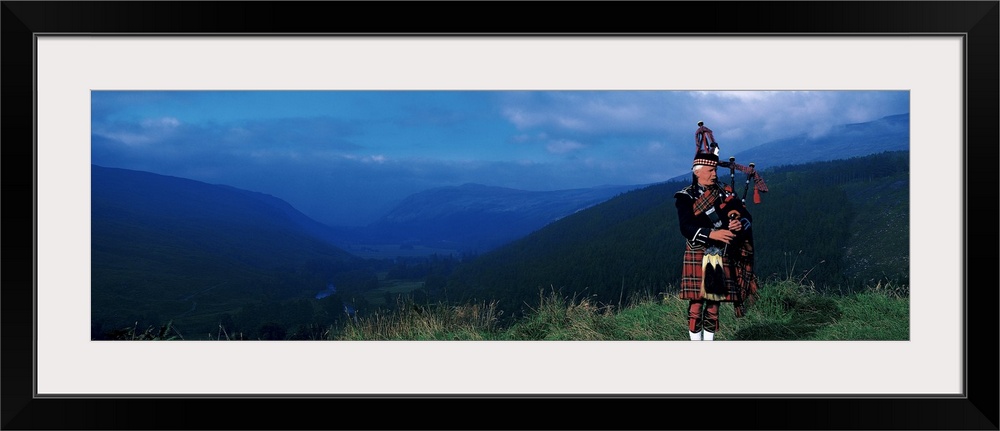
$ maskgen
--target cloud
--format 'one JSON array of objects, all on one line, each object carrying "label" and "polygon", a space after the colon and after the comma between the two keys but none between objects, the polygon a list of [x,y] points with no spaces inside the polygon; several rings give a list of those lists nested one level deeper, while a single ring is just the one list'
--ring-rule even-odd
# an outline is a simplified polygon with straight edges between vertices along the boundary
[{"label": "cloud", "polygon": [[172,129],[177,127],[181,124],[179,120],[175,118],[171,117],[163,117],[161,118],[145,119],[140,123],[144,128],[151,129]]},{"label": "cloud", "polygon": [[[769,141],[804,135],[819,136],[839,124],[875,120],[885,116],[909,112],[907,92],[889,91],[725,91],[721,92],[690,92],[692,105],[697,107],[692,118],[704,120],[721,143],[758,145]],[[692,122],[688,127],[693,134],[695,126]]]},{"label": "cloud", "polygon": [[563,154],[577,151],[585,147],[584,145],[578,142],[567,140],[557,140],[555,141],[549,142],[546,148],[550,153],[557,154]]},{"label": "cloud", "polygon": [[502,116],[519,130],[528,131],[543,129],[554,135],[568,135],[573,136],[583,133],[591,134],[628,133],[647,132],[651,130],[663,130],[663,116],[667,93],[648,91],[554,91],[550,92],[513,92],[500,97]]},{"label": "cloud", "polygon": [[122,122],[109,125],[98,125],[92,133],[110,141],[114,141],[126,147],[143,148],[168,140],[183,127],[178,119],[171,117],[164,117],[160,118],[151,118],[143,119],[137,123]]},{"label": "cloud", "polygon": [[386,156],[380,154],[378,155],[374,155],[368,156],[362,159],[362,161],[367,162],[372,162],[382,164],[382,163],[386,163],[387,159]]},{"label": "cloud", "polygon": [[834,125],[872,120],[909,111],[909,96],[907,92],[865,91],[738,91],[716,92],[657,91],[372,91],[327,92],[95,92],[92,98],[92,159],[95,164],[156,172],[265,192],[286,200],[320,221],[354,224],[369,220],[403,197],[428,188],[472,182],[530,190],[589,187],[604,184],[647,184],[672,178],[689,170],[697,121],[704,120],[726,152],[738,152],[776,139],[821,134]]}]

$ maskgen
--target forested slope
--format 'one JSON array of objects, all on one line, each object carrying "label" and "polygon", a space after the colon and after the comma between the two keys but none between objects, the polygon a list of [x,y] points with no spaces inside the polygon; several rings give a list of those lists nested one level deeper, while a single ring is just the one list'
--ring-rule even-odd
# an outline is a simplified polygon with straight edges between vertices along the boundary
[{"label": "forested slope", "polygon": [[[754,219],[757,272],[761,278],[789,279],[798,278],[814,283],[822,291],[849,292],[880,282],[908,284],[909,152],[897,151],[843,160],[777,167],[760,172],[770,191],[762,195],[762,204],[752,204],[752,195],[746,199]],[[626,193],[599,205],[560,220],[520,240],[457,267],[442,292],[431,292],[451,301],[499,300],[499,308],[518,316],[526,304],[537,303],[540,291],[556,290],[568,297],[589,297],[604,304],[617,304],[634,292],[669,293],[676,289],[680,274],[680,260],[685,244],[678,230],[673,195],[686,182],[667,182]],[[743,178],[737,173],[736,188],[742,197]],[[728,173],[723,172],[719,179],[728,182]]]},{"label": "forested slope", "polygon": [[[137,171],[92,166],[91,251],[91,293],[92,335],[98,339],[109,331],[137,325],[172,323],[176,330],[191,337],[217,331],[222,320],[227,320],[229,330],[239,327],[255,329],[273,320],[288,328],[314,323],[312,306],[306,301],[333,280],[342,290],[363,288],[374,281],[374,274],[366,270],[365,262],[310,234],[282,209],[251,194],[228,187]],[[318,321],[326,325],[343,315],[340,303],[330,305],[332,318]]]}]

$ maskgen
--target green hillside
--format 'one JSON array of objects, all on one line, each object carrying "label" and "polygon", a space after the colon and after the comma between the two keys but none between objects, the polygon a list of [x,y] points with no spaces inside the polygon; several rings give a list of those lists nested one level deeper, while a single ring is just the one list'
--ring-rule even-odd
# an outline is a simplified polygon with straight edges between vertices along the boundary
[{"label": "green hillside", "polygon": [[[414,303],[401,303],[393,313],[370,315],[346,322],[342,329],[331,331],[328,340],[486,340],[517,341],[688,341],[687,322],[687,302],[674,296],[631,295],[620,304],[601,304],[589,298],[567,297],[557,292],[539,292],[523,316],[509,324],[503,324],[504,314],[496,301],[450,305],[440,304],[419,306]],[[876,285],[850,294],[817,292],[812,286],[800,284],[791,279],[763,283],[760,297],[744,318],[736,318],[728,305],[722,309],[716,340],[758,340],[835,341],[890,340],[905,341],[910,339],[909,299],[906,290],[895,286]]]},{"label": "green hillside", "polygon": [[[616,319],[633,319],[644,327],[661,319],[674,319],[683,242],[678,229],[672,194],[686,182],[661,183],[632,191],[562,219],[504,247],[479,256],[434,256],[422,259],[366,260],[349,255],[289,218],[288,210],[256,194],[180,179],[94,167],[92,206],[92,338],[97,339],[310,339],[460,339],[482,337],[518,339],[670,339],[677,334],[622,329],[620,321],[590,336],[547,327],[552,319],[570,312],[587,321],[603,322],[613,309]],[[747,203],[754,217],[757,272],[774,303],[733,324],[734,339],[858,339],[863,324],[838,326],[831,323],[878,306],[883,289],[891,292],[892,317],[906,312],[909,280],[909,153],[891,152],[859,158],[771,168],[761,173],[769,189],[760,204]],[[430,324],[428,309],[449,325],[464,322],[480,327],[470,336],[397,322],[418,313],[417,325]],[[387,328],[396,328],[403,333],[386,337]],[[737,190],[742,194],[742,174],[736,175]],[[893,328],[897,340],[908,326]],[[639,305],[635,298],[654,298]]]},{"label": "green hillside", "polygon": [[[778,167],[761,172],[770,192],[762,194],[762,204],[747,203],[754,218],[757,272],[762,280],[794,280],[813,284],[822,292],[851,293],[879,283],[908,286],[909,152],[889,152],[844,160]],[[527,305],[536,303],[539,291],[555,290],[568,297],[589,298],[597,303],[616,304],[631,294],[669,294],[675,290],[680,276],[680,260],[684,247],[673,205],[673,194],[686,183],[668,182],[630,192],[552,224],[531,235],[456,268],[444,289],[437,293],[448,301],[471,302],[494,300],[513,317],[522,315]],[[741,193],[742,174],[736,175],[737,190]],[[720,179],[728,182],[728,174],[723,172]]]},{"label": "green hillside", "polygon": [[285,330],[312,324],[332,324],[344,313],[337,297],[326,298],[329,319],[314,319],[322,304],[312,298],[333,281],[344,291],[365,289],[375,281],[375,273],[365,270],[365,262],[308,234],[274,206],[227,187],[216,186],[183,179],[95,166],[92,171],[91,282],[92,337],[99,339],[125,327],[158,325],[171,321],[174,330],[191,338],[205,338],[209,332],[214,336],[224,320],[229,328],[259,335],[261,327],[273,322]]}]

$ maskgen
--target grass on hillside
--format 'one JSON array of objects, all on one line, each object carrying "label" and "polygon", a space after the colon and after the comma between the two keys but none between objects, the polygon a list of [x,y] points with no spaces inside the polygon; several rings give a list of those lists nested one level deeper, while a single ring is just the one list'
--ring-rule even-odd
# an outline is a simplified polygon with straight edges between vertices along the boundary
[{"label": "grass on hillside", "polygon": [[[420,306],[400,295],[395,310],[375,312],[367,316],[356,316],[341,328],[328,328],[322,332],[326,340],[387,341],[501,340],[506,341],[687,341],[687,301],[670,294],[662,296],[636,294],[617,305],[598,304],[588,297],[566,297],[558,292],[539,292],[538,304],[522,319],[507,328],[500,325],[503,314],[495,302],[458,305],[437,304]],[[720,314],[720,327],[715,340],[808,341],[909,341],[909,293],[906,287],[878,284],[863,291],[846,295],[820,292],[812,285],[794,279],[762,283],[759,298],[749,309],[745,317],[736,319],[731,304],[723,304]],[[162,327],[140,331],[135,327],[115,335],[118,340],[181,340],[168,323]],[[221,327],[216,340],[242,340],[240,336],[226,333]]]},{"label": "grass on hillside", "polygon": [[[667,341],[688,339],[686,326],[687,302],[670,295],[661,297],[637,295],[619,306],[597,304],[589,298],[567,298],[556,292],[540,292],[538,303],[527,316],[509,327],[502,328],[497,324],[502,313],[494,303],[449,306],[442,304],[429,306],[401,303],[397,312],[356,318],[341,331],[329,331],[331,340],[504,340],[519,341],[598,340],[615,341],[652,340]],[[909,301],[907,288],[880,284],[850,295],[822,294],[812,285],[786,280],[762,284],[760,297],[744,318],[735,318],[730,304],[723,304],[717,340],[802,340],[825,341],[848,340],[909,340]]]}]

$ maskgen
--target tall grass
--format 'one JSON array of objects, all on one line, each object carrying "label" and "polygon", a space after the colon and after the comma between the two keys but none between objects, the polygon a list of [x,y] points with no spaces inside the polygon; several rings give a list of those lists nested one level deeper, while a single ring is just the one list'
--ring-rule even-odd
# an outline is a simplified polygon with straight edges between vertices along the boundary
[{"label": "tall grass", "polygon": [[[617,305],[599,304],[589,297],[567,297],[557,291],[539,292],[538,302],[524,318],[507,327],[498,324],[502,312],[492,303],[451,306],[440,304],[431,307],[401,302],[395,312],[375,313],[369,316],[355,318],[342,329],[329,331],[331,340],[516,340],[520,341],[599,340],[627,341],[632,340],[687,340],[687,301],[670,294],[659,297],[647,294],[635,295],[626,302]],[[849,295],[822,293],[802,278],[791,278],[761,284],[759,298],[742,318],[736,318],[730,304],[724,304],[720,313],[720,328],[715,340],[810,340],[825,341],[848,340],[909,340],[909,291],[904,287],[879,284]]]},{"label": "tall grass", "polygon": [[441,303],[433,305],[419,305],[403,297],[398,297],[395,311],[377,311],[366,317],[352,316],[341,331],[330,331],[329,339],[342,340],[488,340],[498,337],[497,323],[502,313],[497,307],[495,302],[479,304],[468,304],[453,306]]},{"label": "tall grass", "polygon": [[614,307],[610,305],[602,305],[594,302],[588,297],[578,298],[574,297],[566,298],[557,291],[553,290],[546,294],[540,290],[538,306],[529,307],[531,311],[522,319],[505,331],[503,338],[513,340],[597,340],[604,339],[603,335],[614,323]]},{"label": "tall grass", "polygon": [[[587,296],[566,296],[555,290],[539,292],[537,304],[530,305],[524,317],[507,326],[501,326],[503,313],[494,302],[454,305],[444,304],[417,304],[407,297],[399,296],[394,309],[374,312],[365,316],[353,315],[343,325],[316,331],[315,339],[336,340],[480,340],[537,341],[586,340],[627,341],[649,340],[658,341],[687,340],[687,301],[678,299],[674,288],[659,296],[646,292],[637,292],[616,304],[602,304]],[[832,293],[835,289],[818,290],[815,286],[790,271],[787,278],[761,283],[759,297],[743,318],[736,318],[730,304],[723,304],[720,314],[720,327],[715,340],[777,340],[814,341],[909,340],[909,287],[878,283],[862,291],[847,294]],[[145,330],[134,327],[116,331],[112,340],[184,340],[169,322],[161,327],[150,327]],[[244,340],[243,334],[229,334],[220,326],[216,341]]]},{"label": "tall grass", "polygon": [[863,292],[846,297],[838,303],[842,315],[835,325],[828,325],[817,329],[816,339],[829,340],[909,340],[909,311],[908,288],[899,286],[885,285],[881,283]]},{"label": "tall grass", "polygon": [[183,336],[173,327],[173,322],[170,321],[160,327],[150,326],[143,330],[138,329],[138,322],[131,327],[118,330],[111,331],[109,335],[109,339],[116,340],[141,341],[178,340],[184,340]]}]

